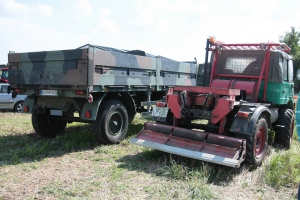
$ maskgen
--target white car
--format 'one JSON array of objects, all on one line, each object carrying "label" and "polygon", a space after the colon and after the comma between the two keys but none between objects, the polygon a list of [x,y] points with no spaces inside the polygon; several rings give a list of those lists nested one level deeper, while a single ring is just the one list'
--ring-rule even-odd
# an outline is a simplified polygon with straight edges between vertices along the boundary
[{"label": "white car", "polygon": [[0,83],[0,110],[10,110],[16,112],[21,112],[24,100],[27,96],[28,95],[18,95],[14,98],[12,98],[12,92],[11,90],[8,94],[8,90],[9,84],[5,83]]}]

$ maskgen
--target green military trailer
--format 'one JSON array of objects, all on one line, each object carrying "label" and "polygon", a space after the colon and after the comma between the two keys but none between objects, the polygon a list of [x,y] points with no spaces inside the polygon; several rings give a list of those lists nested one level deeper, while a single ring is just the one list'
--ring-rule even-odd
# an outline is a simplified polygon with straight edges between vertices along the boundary
[{"label": "green military trailer", "polygon": [[107,144],[120,142],[126,136],[128,125],[133,119],[136,113],[150,114],[149,105],[163,98],[170,87],[177,85],[196,85],[196,62],[179,62],[160,56],[154,56],[138,49],[131,51],[87,44],[76,49],[66,50],[18,53],[8,53],[9,69],[9,80],[13,95],[22,94],[28,95],[24,102],[22,112],[27,113],[32,113],[32,125],[37,134],[44,137],[52,137],[62,133],[67,123],[76,122],[94,123],[94,129],[97,140],[102,143]]}]

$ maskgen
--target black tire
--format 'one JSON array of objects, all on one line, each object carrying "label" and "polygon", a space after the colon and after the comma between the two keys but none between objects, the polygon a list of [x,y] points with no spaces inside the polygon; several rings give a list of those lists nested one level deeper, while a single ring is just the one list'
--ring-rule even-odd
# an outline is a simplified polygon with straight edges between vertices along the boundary
[{"label": "black tire", "polygon": [[135,114],[131,115],[128,115],[128,122],[131,123],[132,123],[133,119],[134,121],[135,115]]},{"label": "black tire", "polygon": [[65,121],[58,120],[57,116],[51,116],[49,112],[48,112],[44,114],[37,113],[37,112],[34,108],[32,115],[32,124],[34,129],[36,133],[42,137],[54,137],[57,135],[61,134],[65,129],[67,122]]},{"label": "black tire", "polygon": [[295,117],[294,112],[292,109],[288,109],[284,108],[286,109],[280,109],[279,112],[279,116],[274,125],[275,125],[273,130],[275,131],[275,135],[274,142],[275,144],[279,144],[283,146],[285,148],[289,149],[291,145],[293,136],[294,128],[294,121]]},{"label": "black tire", "polygon": [[267,152],[266,153],[268,142],[268,129],[267,122],[264,116],[262,114],[257,121],[253,129],[251,136],[244,135],[240,134],[237,135],[237,137],[246,139],[246,156],[245,161],[251,165],[255,167],[260,166],[262,163],[265,156]]},{"label": "black tire", "polygon": [[18,112],[18,113],[22,112],[23,102],[24,101],[20,101],[16,103],[14,107],[14,112]]},{"label": "black tire", "polygon": [[95,135],[98,141],[99,142],[103,144],[113,144],[118,143],[124,139],[127,133],[128,127],[128,115],[124,105],[122,102],[116,100],[113,100],[105,102],[101,105],[99,109],[97,118],[94,124]]}]

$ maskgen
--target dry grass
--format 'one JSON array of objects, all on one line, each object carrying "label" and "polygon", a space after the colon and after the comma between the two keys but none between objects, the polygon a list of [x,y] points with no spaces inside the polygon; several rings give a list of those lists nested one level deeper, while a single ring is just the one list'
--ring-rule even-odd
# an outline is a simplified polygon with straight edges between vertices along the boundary
[{"label": "dry grass", "polygon": [[69,124],[64,134],[52,139],[41,138],[35,134],[31,126],[30,115],[7,113],[0,113],[0,199],[137,199],[292,199],[296,199],[296,186],[274,188],[265,182],[265,166],[269,163],[272,156],[277,149],[270,148],[271,154],[262,167],[252,171],[245,165],[238,169],[234,169],[206,163],[163,153],[129,144],[128,140],[142,128],[143,120],[136,118],[129,128],[128,137],[119,145],[102,146],[98,145],[92,131],[92,126],[79,123]]}]

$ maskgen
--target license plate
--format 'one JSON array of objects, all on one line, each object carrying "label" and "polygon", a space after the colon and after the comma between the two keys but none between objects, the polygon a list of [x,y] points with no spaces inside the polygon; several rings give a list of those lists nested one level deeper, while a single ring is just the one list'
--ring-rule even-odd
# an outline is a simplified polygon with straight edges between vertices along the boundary
[{"label": "license plate", "polygon": [[167,107],[158,107],[154,106],[152,112],[152,116],[161,117],[167,117],[168,112],[169,108]]},{"label": "license plate", "polygon": [[58,94],[57,90],[40,90],[40,95],[45,96],[58,96]]}]

